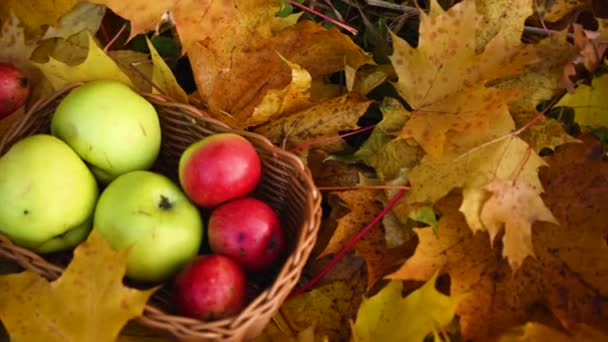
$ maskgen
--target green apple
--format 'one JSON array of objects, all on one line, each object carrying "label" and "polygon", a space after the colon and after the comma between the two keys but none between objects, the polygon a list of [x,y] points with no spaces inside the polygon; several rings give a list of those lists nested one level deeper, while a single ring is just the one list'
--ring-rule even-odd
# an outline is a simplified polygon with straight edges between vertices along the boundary
[{"label": "green apple", "polygon": [[95,178],[85,164],[69,146],[56,137],[45,134],[37,134],[22,139],[13,145],[0,159],[0,232],[8,236],[14,243],[41,253],[53,252],[73,247],[85,238],[91,226],[91,220],[99,191]]},{"label": "green apple", "polygon": [[80,157],[87,162],[98,180],[105,184],[120,175],[130,171],[149,169],[159,154],[161,142],[161,130],[158,114],[152,104],[125,84],[111,80],[95,80],[78,87],[70,92],[59,104],[52,118],[51,125],[51,133],[64,141],[73,148]]},{"label": "green apple", "polygon": [[163,175],[149,171],[132,171],[118,177],[110,183],[100,196],[94,215],[94,226],[115,250],[130,249],[127,261],[127,277],[144,282],[161,282],[174,275],[188,262],[197,255],[202,242],[204,226],[198,209],[174,182]]}]

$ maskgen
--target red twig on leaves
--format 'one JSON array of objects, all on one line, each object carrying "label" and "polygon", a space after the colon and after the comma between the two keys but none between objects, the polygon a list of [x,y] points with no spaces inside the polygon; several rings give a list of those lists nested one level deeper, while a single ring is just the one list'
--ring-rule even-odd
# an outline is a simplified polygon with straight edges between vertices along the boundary
[{"label": "red twig on leaves", "polygon": [[288,299],[295,297],[310,289],[330,271],[346,253],[350,251],[358,241],[366,235],[368,231],[378,223],[397,203],[403,196],[407,190],[401,189],[393,196],[381,212],[366,226],[341,249],[328,263],[322,270],[304,285],[291,293],[287,298]]},{"label": "red twig on leaves", "polygon": [[373,129],[376,125],[369,125],[351,132],[335,136],[322,138],[321,139],[309,141],[304,143],[289,150],[289,152],[293,153],[311,146],[334,141],[338,140],[342,138],[358,134]]},{"label": "red twig on leaves", "polygon": [[309,12],[318,16],[351,33],[355,36],[358,32],[358,30],[346,24],[336,20],[324,14],[306,6],[292,0],[285,0],[288,2],[292,5]]}]

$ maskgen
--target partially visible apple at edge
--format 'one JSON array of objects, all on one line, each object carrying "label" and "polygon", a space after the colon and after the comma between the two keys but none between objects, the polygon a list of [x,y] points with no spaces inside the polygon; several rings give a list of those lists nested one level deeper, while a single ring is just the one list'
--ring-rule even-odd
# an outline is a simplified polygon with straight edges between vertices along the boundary
[{"label": "partially visible apple at edge", "polygon": [[4,233],[16,244],[41,253],[52,252],[70,248],[83,240],[90,228],[90,221],[99,192],[96,180],[85,164],[69,146],[54,136],[43,134],[37,134],[23,138],[12,146],[0,159],[0,232]]}]

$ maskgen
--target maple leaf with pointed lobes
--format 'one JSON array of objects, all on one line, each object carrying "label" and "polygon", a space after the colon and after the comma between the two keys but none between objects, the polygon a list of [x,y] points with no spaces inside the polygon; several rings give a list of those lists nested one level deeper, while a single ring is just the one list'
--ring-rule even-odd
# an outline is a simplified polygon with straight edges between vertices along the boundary
[{"label": "maple leaf with pointed lobes", "polygon": [[484,233],[473,234],[458,209],[462,199],[457,195],[451,195],[440,200],[436,205],[441,217],[439,223],[440,237],[436,236],[429,228],[415,229],[420,241],[414,255],[405,262],[401,269],[390,275],[389,279],[417,280],[426,281],[438,271],[450,274],[450,292],[452,296],[467,294],[455,311],[460,317],[460,325],[463,338],[478,341],[492,340],[513,327],[526,322],[537,312],[545,310],[542,305],[567,329],[576,329],[577,324],[582,323],[605,330],[608,325],[608,247],[604,238],[608,233],[606,204],[608,200],[608,162],[601,158],[601,145],[593,137],[583,137],[584,144],[567,144],[557,148],[554,155],[547,158],[550,167],[541,169],[542,184],[546,191],[543,197],[546,204],[560,224],[536,222],[531,234],[536,258],[527,258],[516,273],[501,256],[500,248],[491,248],[488,235]]},{"label": "maple leaf with pointed lobes", "polygon": [[480,214],[481,221],[488,231],[492,244],[504,225],[503,248],[503,255],[507,256],[513,269],[518,269],[527,256],[534,256],[531,227],[534,222],[541,221],[559,224],[544,204],[537,191],[524,182],[517,181],[494,180],[483,188],[493,194],[484,204]]},{"label": "maple leaf with pointed lobes", "polygon": [[122,328],[127,322],[141,314],[148,299],[158,288],[154,288],[142,291],[125,287],[122,282],[126,269],[128,251],[115,252],[94,228],[86,241],[76,247],[73,258],[63,273],[56,281],[50,282],[35,272],[29,271],[0,277],[0,316],[11,338],[15,340],[60,342],[69,341],[114,341]]},{"label": "maple leaf with pointed lobes", "polygon": [[[476,53],[477,34],[475,29],[483,17],[476,11],[475,0],[465,0],[451,7],[447,12],[443,12],[435,0],[431,2],[431,15],[420,14],[420,36],[417,48],[413,48],[400,38],[393,34],[394,54],[390,57],[399,79],[394,85],[398,92],[414,109],[410,118],[403,128],[401,136],[414,138],[428,154],[438,158],[451,151],[465,151],[476,146],[480,142],[487,142],[497,136],[508,134],[514,128],[507,104],[520,95],[514,90],[484,88],[486,82],[520,73],[526,65],[536,61],[536,53],[533,47],[515,44],[500,31],[484,46],[483,52]],[[514,16],[509,20],[520,21],[520,17]],[[491,131],[482,128],[492,127]],[[470,139],[471,134],[477,139]],[[511,30],[510,35],[517,33]]]},{"label": "maple leaf with pointed lobes", "polygon": [[444,295],[435,289],[436,273],[421,287],[403,298],[402,293],[403,284],[401,281],[393,280],[374,296],[364,299],[360,306],[354,328],[354,341],[358,342],[385,341],[417,342],[423,341],[426,336],[445,327],[452,321],[458,300],[452,297]]},{"label": "maple leaf with pointed lobes", "polygon": [[63,63],[52,58],[45,64],[35,63],[56,90],[58,90],[70,84],[77,82],[84,82],[99,79],[109,79],[121,82],[129,86],[133,86],[132,82],[129,78],[118,66],[97,44],[91,35],[87,31],[88,39],[88,54],[85,60],[80,64],[73,66]]},{"label": "maple leaf with pointed lobes", "polygon": [[399,135],[403,138],[413,138],[418,142],[428,155],[438,158],[447,158],[457,156],[476,146],[505,135],[512,131],[515,127],[514,123],[508,109],[508,102],[519,96],[519,92],[511,90],[500,90],[479,85],[466,91],[451,94],[439,102],[427,105],[422,109],[414,111]]},{"label": "maple leaf with pointed lobes", "polygon": [[[484,223],[480,216],[487,204],[488,194],[486,187],[494,182],[511,180],[517,182],[527,189],[526,195],[531,202],[534,196],[539,197],[543,189],[538,178],[538,169],[546,164],[538,155],[531,151],[528,145],[518,137],[508,137],[480,147],[457,158],[437,160],[425,155],[420,164],[409,173],[409,177],[412,187],[408,197],[409,203],[433,203],[449,193],[452,189],[462,188],[464,198],[460,209],[466,218],[471,230],[475,232],[490,229]],[[530,215],[526,208],[518,207],[510,214],[515,216],[511,219],[527,221]],[[516,257],[512,260],[518,260],[522,256],[511,256],[506,249],[503,254],[509,258]],[[510,230],[506,233],[510,236],[522,236],[515,230]],[[512,265],[517,266],[518,262]]]}]

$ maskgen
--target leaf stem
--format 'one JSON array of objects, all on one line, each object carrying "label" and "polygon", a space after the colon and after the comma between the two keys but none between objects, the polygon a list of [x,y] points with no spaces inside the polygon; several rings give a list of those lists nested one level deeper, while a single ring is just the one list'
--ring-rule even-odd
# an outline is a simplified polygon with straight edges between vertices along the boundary
[{"label": "leaf stem", "polygon": [[122,34],[127,27],[126,23],[124,24],[123,24],[121,28],[115,35],[106,45],[103,50],[105,52],[107,52],[109,49],[117,40]]},{"label": "leaf stem", "polygon": [[319,139],[306,142],[289,150],[289,152],[293,153],[311,146],[333,141],[338,140],[342,138],[354,135],[373,129],[376,125],[369,125],[351,132],[343,134],[337,136],[327,137]]},{"label": "leaf stem", "polygon": [[547,104],[543,110],[538,113],[528,122],[523,126],[517,130],[511,133],[511,136],[517,136],[521,134],[521,133],[532,126],[536,123],[545,115],[547,111],[553,107],[559,100],[561,96],[556,96]]},{"label": "leaf stem", "polygon": [[304,285],[291,293],[286,299],[290,299],[295,297],[310,289],[330,271],[346,253],[350,251],[358,241],[366,235],[368,231],[378,223],[397,203],[403,196],[407,190],[401,189],[393,196],[381,212],[366,226],[341,249],[328,263],[322,270]]},{"label": "leaf stem", "polygon": [[354,35],[358,34],[358,30],[346,24],[336,20],[324,14],[306,6],[299,3],[293,0],[285,0],[288,2],[294,6],[295,6],[303,10],[307,11],[320,17],[325,20],[329,21],[335,25],[340,27]]}]

